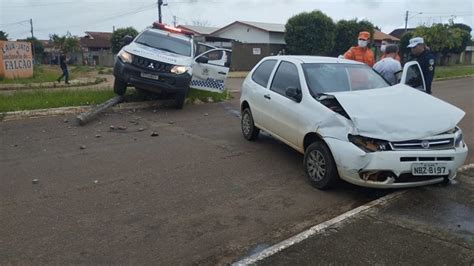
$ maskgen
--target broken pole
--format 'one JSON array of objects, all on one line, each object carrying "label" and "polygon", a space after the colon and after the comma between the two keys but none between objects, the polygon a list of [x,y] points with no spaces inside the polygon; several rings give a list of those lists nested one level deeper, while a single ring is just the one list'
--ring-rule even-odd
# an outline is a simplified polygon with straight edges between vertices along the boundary
[{"label": "broken pole", "polygon": [[123,96],[116,96],[112,98],[101,104],[96,106],[97,107],[93,108],[89,111],[80,114],[76,117],[79,124],[80,125],[84,125],[86,124],[95,118],[98,114],[115,105],[123,101]]}]

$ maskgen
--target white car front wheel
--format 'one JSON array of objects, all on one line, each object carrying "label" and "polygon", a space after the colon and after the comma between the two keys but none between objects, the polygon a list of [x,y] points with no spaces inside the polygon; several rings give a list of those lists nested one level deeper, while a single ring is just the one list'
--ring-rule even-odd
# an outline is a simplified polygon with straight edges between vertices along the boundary
[{"label": "white car front wheel", "polygon": [[306,173],[311,184],[315,187],[322,190],[328,189],[332,187],[336,184],[339,179],[339,177],[335,163],[332,155],[329,149],[325,143],[317,141],[313,143],[306,149],[304,159],[304,164]]}]

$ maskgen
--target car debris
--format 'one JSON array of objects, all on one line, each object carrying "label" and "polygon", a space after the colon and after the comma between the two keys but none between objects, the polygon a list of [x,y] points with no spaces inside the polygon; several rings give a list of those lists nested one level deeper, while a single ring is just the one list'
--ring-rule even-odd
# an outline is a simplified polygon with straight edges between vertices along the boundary
[{"label": "car debris", "polygon": [[80,148],[82,150],[86,149],[86,146],[85,145],[81,145]]},{"label": "car debris", "polygon": [[151,134],[152,137],[155,137],[160,135],[155,131],[154,130]]},{"label": "car debris", "polygon": [[39,183],[39,179],[33,179],[32,182],[32,184],[38,184]]}]

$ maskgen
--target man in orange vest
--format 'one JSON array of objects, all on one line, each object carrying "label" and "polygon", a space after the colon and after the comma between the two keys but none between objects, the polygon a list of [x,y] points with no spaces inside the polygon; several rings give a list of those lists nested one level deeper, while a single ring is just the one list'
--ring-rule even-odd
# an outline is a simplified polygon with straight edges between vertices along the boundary
[{"label": "man in orange vest", "polygon": [[368,45],[370,37],[370,33],[365,31],[363,31],[359,33],[358,40],[358,46],[354,46],[349,49],[344,55],[344,58],[347,59],[358,61],[366,64],[371,67],[375,64],[374,56],[373,52],[368,48]]}]

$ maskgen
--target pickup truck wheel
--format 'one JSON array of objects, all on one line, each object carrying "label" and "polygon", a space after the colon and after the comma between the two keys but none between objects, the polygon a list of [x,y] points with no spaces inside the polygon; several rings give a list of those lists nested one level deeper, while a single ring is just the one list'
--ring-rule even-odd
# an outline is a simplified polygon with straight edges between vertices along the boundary
[{"label": "pickup truck wheel", "polygon": [[114,83],[114,92],[118,95],[122,96],[126,94],[125,93],[127,88],[127,83],[117,78],[115,78]]},{"label": "pickup truck wheel", "polygon": [[176,93],[175,104],[176,109],[183,109],[187,95],[187,91],[189,90],[184,90],[186,91]]},{"label": "pickup truck wheel", "polygon": [[316,188],[323,190],[328,189],[333,187],[338,183],[339,177],[334,159],[328,147],[325,143],[321,142],[314,142],[306,149],[304,157],[304,165],[306,173],[311,184]]},{"label": "pickup truck wheel", "polygon": [[258,137],[260,130],[260,129],[255,126],[252,114],[249,108],[247,108],[243,110],[241,117],[241,127],[242,133],[244,137],[245,138],[250,141],[256,140]]}]

